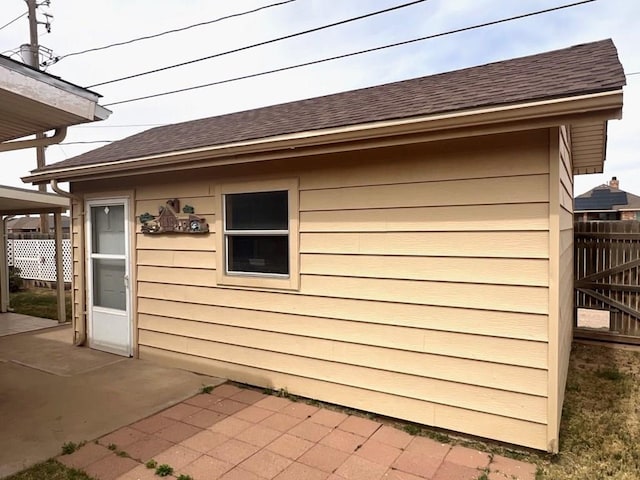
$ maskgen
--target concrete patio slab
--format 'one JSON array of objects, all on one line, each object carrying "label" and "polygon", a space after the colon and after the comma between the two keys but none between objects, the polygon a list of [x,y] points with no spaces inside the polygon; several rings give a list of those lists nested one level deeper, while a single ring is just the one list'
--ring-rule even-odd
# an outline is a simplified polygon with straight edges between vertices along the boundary
[{"label": "concrete patio slab", "polygon": [[[481,478],[520,480],[534,480],[535,465],[435,441],[424,437],[415,437],[377,421],[267,395],[252,389],[243,391],[228,383],[215,389],[209,394],[199,394],[173,407],[103,437],[70,455],[59,456],[58,460],[68,465],[81,465],[99,480],[142,480],[156,478],[154,468],[147,469],[144,464],[149,458],[173,467],[173,476],[188,475],[195,480],[474,480]],[[208,427],[201,426],[191,437],[171,441],[160,434],[170,424],[172,428],[194,426],[183,422],[188,418],[209,411],[218,414],[214,423]],[[158,446],[152,454],[137,448],[137,444],[148,443],[154,440],[164,442],[164,447]],[[112,443],[118,453],[129,460],[130,471],[122,472],[126,462],[106,448]],[[220,414],[221,404],[227,405],[234,401],[232,412]],[[305,419],[289,415],[307,411]],[[264,425],[279,426],[277,430]],[[296,420],[290,422],[282,417]]]},{"label": "concrete patio slab", "polygon": [[[3,433],[0,437],[0,478],[20,470],[35,463],[57,455],[65,442],[91,441],[191,397],[204,385],[217,385],[224,381],[180,370],[162,367],[139,360],[125,358],[71,345],[72,332],[69,326],[8,336],[0,338],[0,415]],[[180,423],[188,428],[177,428],[164,432],[169,440],[153,437],[160,451],[166,450],[175,439],[190,436],[200,428]],[[137,430],[121,433],[127,439],[121,442],[139,442],[145,432]],[[119,461],[117,469],[132,467],[130,463]],[[95,471],[103,471],[100,463]]]},{"label": "concrete patio slab", "polygon": [[24,332],[37,330],[59,326],[57,321],[48,319],[35,317],[16,313],[9,312],[7,313],[0,313],[0,337]]},{"label": "concrete patio slab", "polygon": [[60,376],[73,376],[115,363],[125,361],[125,357],[86,348],[74,348],[70,345],[72,340],[71,326],[63,326],[58,328],[53,328],[0,338],[0,356],[3,360],[8,361],[48,373]]}]

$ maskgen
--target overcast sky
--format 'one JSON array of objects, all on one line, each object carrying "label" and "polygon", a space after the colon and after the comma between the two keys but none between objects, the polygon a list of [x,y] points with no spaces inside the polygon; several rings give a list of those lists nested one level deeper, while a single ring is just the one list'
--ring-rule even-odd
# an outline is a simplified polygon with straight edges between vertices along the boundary
[{"label": "overcast sky", "polygon": [[[108,107],[114,111],[107,121],[71,128],[65,142],[117,140],[157,125],[184,121],[428,75],[551,50],[612,37],[627,74],[640,72],[640,2],[636,0],[597,0],[591,3],[502,24],[298,69],[162,97]],[[130,80],[91,88],[102,95],[102,105],[149,94],[187,87],[439,33],[569,3],[573,0],[428,0],[392,12],[239,53]],[[409,2],[409,0],[297,0],[254,13],[150,40],[65,58],[48,68],[48,72],[83,87],[148,70],[190,60]],[[279,0],[241,0],[229,1],[193,0],[50,0],[50,6],[37,9],[54,15],[50,33],[40,26],[40,43],[59,56],[180,27],[275,3]],[[576,178],[576,195],[617,176],[623,189],[640,195],[640,75],[627,75],[622,121],[609,121],[608,151],[604,175],[584,175]],[[0,184],[27,187],[19,178],[35,167],[35,150],[0,154]],[[0,31],[0,51],[7,55],[29,39],[26,16]],[[47,163],[53,163],[98,147],[102,144],[68,144],[47,148]],[[0,27],[27,10],[24,0],[2,0]]]}]

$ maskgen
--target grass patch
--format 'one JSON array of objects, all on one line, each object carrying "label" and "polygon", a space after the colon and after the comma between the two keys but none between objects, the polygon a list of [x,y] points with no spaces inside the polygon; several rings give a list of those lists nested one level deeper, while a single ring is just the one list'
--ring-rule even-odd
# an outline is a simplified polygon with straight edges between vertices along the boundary
[{"label": "grass patch", "polygon": [[604,478],[618,480],[640,479],[640,450],[637,446],[640,441],[640,357],[640,350],[607,347],[599,345],[575,343],[572,351],[560,436],[560,453],[547,462],[539,463],[543,479],[593,479]]},{"label": "grass patch", "polygon": [[[57,320],[58,311],[57,310],[57,295],[56,290],[41,288],[34,288],[16,292],[10,294],[10,306],[16,313],[55,320]],[[71,291],[65,291],[66,321],[71,321]]]},{"label": "grass patch", "polygon": [[40,463],[28,469],[21,472],[5,478],[5,480],[91,480],[95,480],[82,471],[66,467],[55,460],[52,459],[45,462]]}]

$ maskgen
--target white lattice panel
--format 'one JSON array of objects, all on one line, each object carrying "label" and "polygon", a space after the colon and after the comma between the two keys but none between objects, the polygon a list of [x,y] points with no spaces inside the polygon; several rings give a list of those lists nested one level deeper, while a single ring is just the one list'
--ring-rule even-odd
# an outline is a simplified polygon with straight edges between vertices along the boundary
[{"label": "white lattice panel", "polygon": [[[21,272],[20,276],[25,279],[41,280],[46,281],[56,281],[55,246],[55,240],[20,240],[16,239],[8,242],[11,246],[7,249],[11,251],[13,263],[9,263],[19,268]],[[69,239],[64,239],[62,245],[64,282],[71,282],[72,277],[71,266],[71,244]]]}]

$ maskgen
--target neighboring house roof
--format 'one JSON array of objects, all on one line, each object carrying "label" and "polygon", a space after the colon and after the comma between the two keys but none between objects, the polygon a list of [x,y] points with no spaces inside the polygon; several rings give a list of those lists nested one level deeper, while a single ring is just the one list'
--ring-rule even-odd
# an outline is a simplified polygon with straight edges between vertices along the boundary
[{"label": "neighboring house roof", "polygon": [[[30,217],[30,216],[14,218],[7,221],[7,228],[9,232],[30,231],[35,231],[39,230],[41,223],[39,216]],[[62,229],[68,229],[70,225],[70,220],[68,216],[62,215]],[[53,215],[48,215],[50,229],[53,230],[53,225],[54,219]]]},{"label": "neighboring house roof", "polygon": [[16,139],[38,132],[42,132],[71,125],[106,119],[111,112],[97,104],[100,95],[44,72],[38,70],[0,54],[0,142]]},{"label": "neighboring house roof", "polygon": [[[533,102],[576,97],[603,92],[619,91],[625,83],[625,76],[612,40],[604,40],[555,51],[409,80],[214,117],[154,128],[76,157],[34,171],[25,181],[41,181],[52,177],[47,171],[68,171],[82,167],[141,159],[207,147],[223,146],[293,134],[305,135],[322,130],[403,119],[421,118],[490,107],[529,104]],[[597,125],[602,126],[599,138],[604,142],[607,117]],[[609,108],[621,108],[621,98],[618,103]],[[597,151],[602,163],[602,151]]]},{"label": "neighboring house roof", "polygon": [[574,213],[588,211],[592,212],[597,211],[628,210],[640,210],[640,196],[635,195],[606,184],[602,184],[578,196],[574,200]]}]

